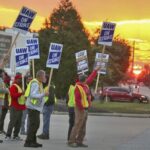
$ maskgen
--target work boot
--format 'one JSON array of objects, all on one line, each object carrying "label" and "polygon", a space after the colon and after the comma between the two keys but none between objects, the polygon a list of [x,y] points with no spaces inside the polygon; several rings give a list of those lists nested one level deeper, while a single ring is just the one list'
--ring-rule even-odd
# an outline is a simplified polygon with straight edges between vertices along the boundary
[{"label": "work boot", "polygon": [[36,136],[40,139],[47,140],[49,139],[49,135],[43,134]]}]

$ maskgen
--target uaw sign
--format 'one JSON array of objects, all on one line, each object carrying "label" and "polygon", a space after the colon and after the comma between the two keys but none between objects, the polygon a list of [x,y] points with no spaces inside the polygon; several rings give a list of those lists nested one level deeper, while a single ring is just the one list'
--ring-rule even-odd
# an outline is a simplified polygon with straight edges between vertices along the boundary
[{"label": "uaw sign", "polygon": [[77,70],[78,74],[83,73],[88,71],[88,65],[87,52],[86,50],[83,50],[78,52],[74,55],[76,56]]},{"label": "uaw sign", "polygon": [[115,29],[116,25],[115,23],[105,22],[103,22],[102,28],[99,39],[98,40],[98,44],[100,44],[108,46],[112,46],[112,42]]},{"label": "uaw sign", "polygon": [[39,59],[40,58],[39,47],[39,42],[38,38],[30,38],[26,40],[26,45],[28,48],[29,59]]},{"label": "uaw sign", "polygon": [[12,42],[12,36],[8,35],[5,35],[0,33],[0,67],[3,63],[3,61],[8,52]]},{"label": "uaw sign", "polygon": [[36,12],[28,8],[23,6],[15,22],[13,26],[14,29],[22,33],[26,33],[28,30],[36,14]]},{"label": "uaw sign", "polygon": [[109,55],[107,54],[100,53],[96,53],[95,60],[94,68],[95,67],[100,66],[100,69],[98,73],[102,74],[106,74],[107,72],[107,66],[109,59]]},{"label": "uaw sign", "polygon": [[48,57],[46,67],[51,68],[53,68],[58,69],[59,67],[61,57],[63,46],[62,44],[55,43],[51,43],[50,45]]},{"label": "uaw sign", "polygon": [[28,53],[28,51],[27,47],[22,47],[24,48],[17,48],[15,49],[16,55],[16,69],[29,69]]}]

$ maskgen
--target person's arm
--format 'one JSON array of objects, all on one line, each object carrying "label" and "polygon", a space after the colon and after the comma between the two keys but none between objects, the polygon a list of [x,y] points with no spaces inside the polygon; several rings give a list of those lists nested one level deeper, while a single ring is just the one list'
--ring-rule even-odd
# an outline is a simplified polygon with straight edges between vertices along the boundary
[{"label": "person's arm", "polygon": [[36,98],[34,99],[40,99],[44,97],[45,95],[44,91],[43,93],[40,93],[39,91],[39,87],[38,83],[34,82],[31,84],[30,98],[34,98],[32,99]]},{"label": "person's arm", "polygon": [[90,85],[93,81],[95,78],[97,74],[97,70],[94,70],[89,76],[86,80],[86,84]]},{"label": "person's arm", "polygon": [[77,86],[75,89],[75,98],[76,106],[81,110],[83,110],[84,109],[81,102],[81,95],[79,90]]},{"label": "person's arm", "polygon": [[95,69],[89,76],[86,80],[86,84],[90,85],[93,81],[97,75],[98,70],[100,70],[100,66],[97,66]]},{"label": "person's arm", "polygon": [[14,85],[13,84],[10,88],[10,94],[14,99],[18,99],[23,93],[19,93],[17,87]]}]

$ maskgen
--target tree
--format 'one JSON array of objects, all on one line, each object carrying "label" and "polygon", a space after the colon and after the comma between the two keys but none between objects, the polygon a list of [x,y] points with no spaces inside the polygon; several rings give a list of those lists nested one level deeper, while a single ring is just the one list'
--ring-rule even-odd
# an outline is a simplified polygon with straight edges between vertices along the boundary
[{"label": "tree", "polygon": [[57,95],[60,96],[64,97],[67,93],[68,88],[70,84],[74,81],[77,75],[76,67],[75,52],[85,49],[88,50],[90,49],[90,43],[88,39],[88,35],[81,21],[81,18],[79,14],[75,8],[70,0],[61,0],[58,7],[54,9],[51,15],[48,19],[46,19],[44,24],[45,26],[44,28],[40,30],[39,34],[39,38],[41,53],[41,58],[42,59],[38,60],[40,65],[35,66],[37,67],[42,66],[42,68],[46,69],[45,65],[45,61],[47,58],[47,56],[50,42],[54,42],[63,44],[63,49],[61,61],[59,68],[59,69],[54,71],[53,78],[52,80],[55,82],[57,90]]}]

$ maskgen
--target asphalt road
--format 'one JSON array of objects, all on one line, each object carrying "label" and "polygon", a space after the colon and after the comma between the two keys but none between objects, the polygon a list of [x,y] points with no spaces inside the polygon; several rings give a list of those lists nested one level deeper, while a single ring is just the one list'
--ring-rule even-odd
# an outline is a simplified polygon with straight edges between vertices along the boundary
[{"label": "asphalt road", "polygon": [[[87,148],[74,148],[81,150],[85,149],[90,150],[149,150],[150,148],[150,118],[136,118],[120,117],[98,116],[89,116],[88,120],[87,129],[87,134],[84,142],[90,146]],[[75,149],[73,148],[69,148],[66,144],[68,124],[68,116],[66,115],[52,115],[50,131],[50,140],[38,140],[38,142],[43,144],[43,148],[39,148],[37,149],[48,150],[66,150]],[[0,150],[17,150],[34,149],[32,148],[25,148],[23,147],[24,141],[4,141],[4,143],[0,144]],[[7,118],[5,124],[5,129],[7,129],[7,127],[9,115],[7,115]],[[42,121],[40,127],[38,134],[41,133],[42,127]],[[0,135],[0,139],[4,139],[4,136]],[[25,136],[20,136],[24,139],[25,139]]]}]

